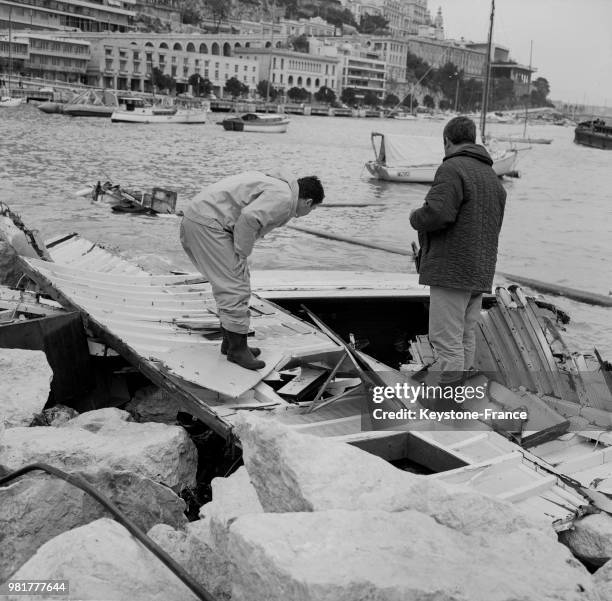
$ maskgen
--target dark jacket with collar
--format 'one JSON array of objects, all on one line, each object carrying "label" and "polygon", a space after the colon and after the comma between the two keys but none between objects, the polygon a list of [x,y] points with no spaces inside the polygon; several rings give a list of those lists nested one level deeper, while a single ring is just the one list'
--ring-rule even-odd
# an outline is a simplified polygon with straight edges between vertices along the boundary
[{"label": "dark jacket with collar", "polygon": [[410,222],[413,228],[418,231],[421,253],[419,284],[454,288],[482,292],[491,291],[496,264],[499,236],[504,214],[506,193],[492,166],[492,160],[484,147],[476,144],[466,144],[453,153],[445,157],[435,176],[434,181],[422,207],[412,212]]}]

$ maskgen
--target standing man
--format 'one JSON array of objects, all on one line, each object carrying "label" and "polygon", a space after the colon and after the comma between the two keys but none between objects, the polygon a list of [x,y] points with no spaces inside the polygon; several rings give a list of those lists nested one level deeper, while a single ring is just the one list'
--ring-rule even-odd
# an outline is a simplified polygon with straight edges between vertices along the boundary
[{"label": "standing man", "polygon": [[320,180],[314,176],[296,179],[283,172],[268,174],[252,171],[228,177],[203,189],[185,209],[180,231],[182,246],[192,262],[211,284],[223,332],[222,354],[227,354],[227,359],[247,369],[256,370],[265,367],[264,361],[256,359],[260,349],[247,347],[247,337],[249,326],[250,276],[247,261],[256,240],[275,228],[285,225],[291,218],[308,215],[324,199],[324,191]]},{"label": "standing man", "polygon": [[422,206],[411,213],[409,221],[418,234],[421,251],[419,271],[419,284],[430,285],[429,339],[437,354],[436,371],[440,372],[439,385],[461,384],[465,372],[473,368],[475,349],[475,330],[481,307],[482,293],[491,291],[496,264],[499,236],[504,213],[506,193],[492,166],[493,162],[486,149],[476,143],[476,126],[470,118],[459,116],[449,121],[443,132],[445,156]]}]

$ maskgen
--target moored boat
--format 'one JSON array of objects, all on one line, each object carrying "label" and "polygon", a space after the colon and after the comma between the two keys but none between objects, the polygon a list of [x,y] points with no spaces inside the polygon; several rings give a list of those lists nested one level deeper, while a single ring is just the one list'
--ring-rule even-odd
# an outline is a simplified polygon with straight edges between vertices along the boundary
[{"label": "moored boat", "polygon": [[206,122],[207,112],[205,109],[183,109],[175,106],[151,105],[147,104],[144,99],[135,97],[129,97],[125,98],[121,98],[121,104],[111,115],[111,122],[158,124],[202,124]]},{"label": "moored boat", "polygon": [[239,131],[269,133],[285,133],[289,124],[289,120],[285,115],[279,114],[265,114],[247,113],[240,116],[228,117],[219,123],[228,131]]},{"label": "moored boat", "polygon": [[[365,165],[370,174],[378,179],[395,182],[416,183],[432,183],[437,169],[442,162],[443,154],[442,142],[438,137],[424,136],[405,136],[372,132],[371,137],[376,160],[368,161]],[[509,175],[515,175],[519,149],[504,149],[496,150],[488,149],[493,160],[493,169],[498,176]]]},{"label": "moored boat", "polygon": [[75,98],[72,102],[65,105],[63,113],[72,116],[101,117],[110,117],[119,105],[116,92],[106,90],[102,91],[98,90],[88,90]]},{"label": "moored boat", "polygon": [[575,135],[574,142],[578,144],[603,149],[612,149],[612,126],[608,124],[602,119],[597,119],[579,123],[575,130]]},{"label": "moored boat", "polygon": [[1,97],[0,98],[0,107],[15,107],[19,106],[22,102],[24,98],[16,98],[8,96],[3,96]]}]

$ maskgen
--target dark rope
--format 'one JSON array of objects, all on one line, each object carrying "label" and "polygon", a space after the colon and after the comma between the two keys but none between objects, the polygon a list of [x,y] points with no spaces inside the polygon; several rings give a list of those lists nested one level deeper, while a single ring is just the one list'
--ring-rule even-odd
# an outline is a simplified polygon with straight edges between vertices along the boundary
[{"label": "dark rope", "polygon": [[33,463],[0,478],[0,487],[21,476],[32,471],[41,470],[59,478],[83,490],[95,499],[144,546],[150,551],[163,563],[202,601],[216,601],[211,595],[167,553],[153,541],[137,526],[128,518],[109,500],[95,489],[79,475],[67,473],[59,469],[43,463]]}]

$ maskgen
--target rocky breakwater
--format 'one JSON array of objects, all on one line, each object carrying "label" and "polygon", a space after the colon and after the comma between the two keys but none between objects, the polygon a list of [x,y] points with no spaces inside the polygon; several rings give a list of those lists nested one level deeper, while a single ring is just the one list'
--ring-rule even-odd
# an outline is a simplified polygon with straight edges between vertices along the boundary
[{"label": "rocky breakwater", "polygon": [[[191,574],[216,600],[249,601],[407,601],[602,601],[610,599],[610,563],[593,577],[558,540],[547,519],[533,520],[511,505],[466,489],[398,470],[386,462],[349,445],[293,432],[269,417],[245,413],[237,427],[243,449],[244,465],[229,477],[212,480],[212,501],[201,507],[198,520],[186,524],[160,519],[147,534]],[[196,599],[193,593],[120,525],[103,517],[52,537],[12,574],[12,579],[63,578],[70,580],[72,598],[177,601]],[[81,416],[56,430],[71,434],[87,425],[127,423],[119,412],[108,410]]]},{"label": "rocky breakwater", "polygon": [[[50,373],[44,353],[36,351],[1,350],[0,357],[2,384],[0,391],[0,474],[4,475],[32,463],[41,462],[80,476],[111,501],[140,528],[146,531],[155,524],[164,523],[176,528],[186,525],[185,503],[177,493],[195,484],[197,453],[194,445],[183,428],[156,423],[134,423],[127,412],[112,408],[87,412],[68,420],[55,420],[54,425],[27,427],[35,413],[42,411],[49,393]],[[40,548],[68,531],[73,533],[108,514],[104,507],[82,490],[60,479],[41,472],[32,472],[0,487],[0,583],[9,578],[34,556]],[[104,529],[111,535],[114,529],[125,530],[114,523]],[[49,577],[43,571],[36,574],[36,578]]]}]

